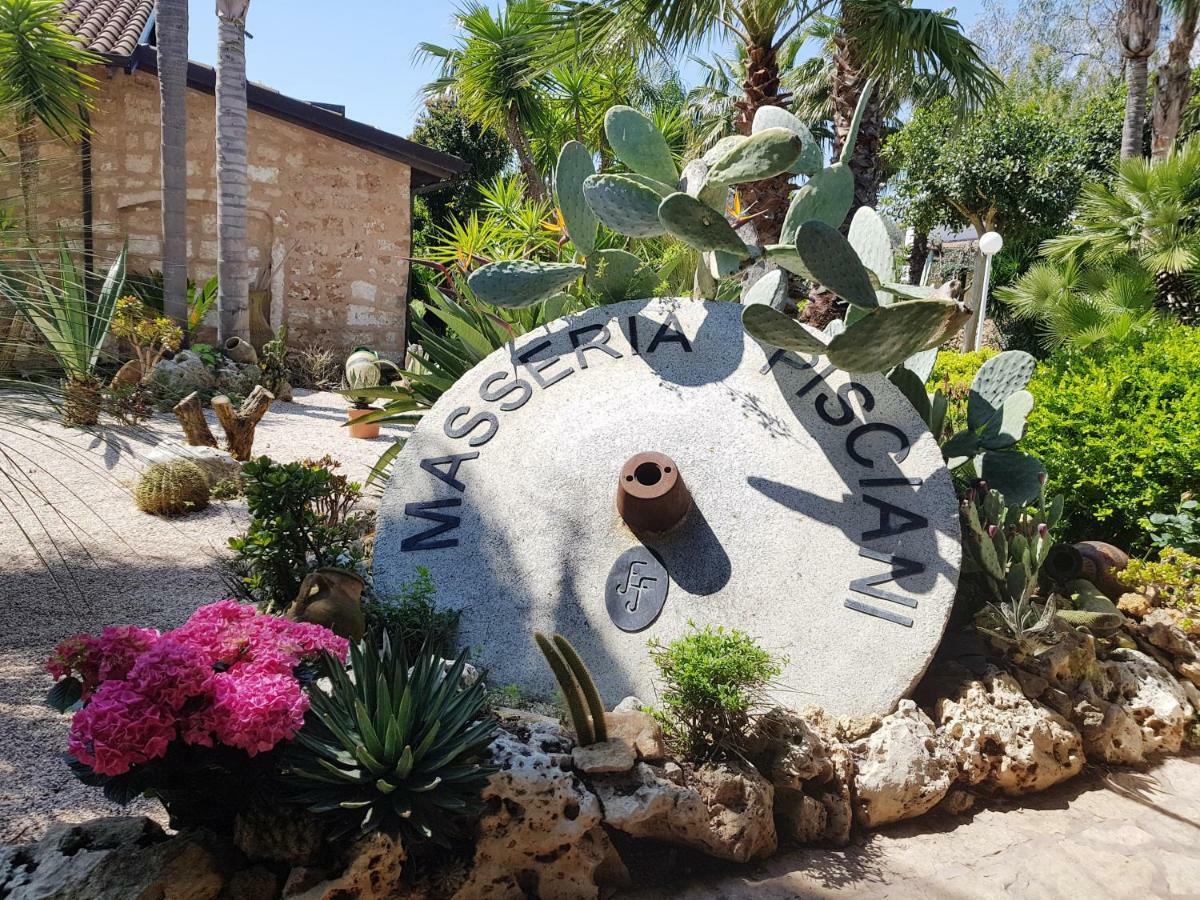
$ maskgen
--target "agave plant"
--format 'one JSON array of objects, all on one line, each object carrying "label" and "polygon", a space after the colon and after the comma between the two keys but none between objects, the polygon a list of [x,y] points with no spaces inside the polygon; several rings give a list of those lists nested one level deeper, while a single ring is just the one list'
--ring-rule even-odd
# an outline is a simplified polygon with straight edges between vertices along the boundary
[{"label": "agave plant", "polygon": [[48,266],[32,250],[22,263],[0,262],[0,296],[12,304],[39,334],[65,376],[62,412],[64,424],[71,426],[91,426],[97,424],[100,408],[100,391],[94,370],[111,323],[117,300],[124,287],[127,249],[123,248],[110,268],[97,297],[89,297],[85,275],[66,246],[60,246],[57,267]]},{"label": "agave plant", "polygon": [[[766,344],[804,354],[825,356],[834,364],[851,372],[886,371],[950,338],[965,323],[970,311],[950,298],[896,283],[890,234],[879,215],[869,208],[858,211],[846,237],[839,230],[853,203],[854,181],[848,163],[871,88],[862,95],[841,159],[823,168],[820,148],[807,128],[789,112],[775,106],[758,109],[749,135],[733,135],[720,140],[703,156],[678,169],[666,138],[649,117],[631,107],[613,106],[605,117],[605,137],[615,156],[630,171],[596,174],[593,153],[576,140],[563,145],[554,178],[555,198],[575,253],[571,262],[537,262],[521,259],[491,263],[473,271],[467,282],[479,300],[501,307],[532,307],[573,288],[581,278],[586,288],[610,302],[644,296],[647,287],[642,259],[626,250],[603,248],[599,225],[632,238],[671,237],[700,253],[692,284],[696,298],[716,299],[722,280],[743,279],[743,325],[750,335]],[[793,195],[778,244],[746,244],[742,235],[753,227],[753,209],[745,217],[728,215],[731,199],[736,210],[739,186],[786,174],[808,177]],[[787,291],[786,271],[823,286],[850,305],[845,322],[826,334],[808,329],[782,311]],[[745,275],[751,268],[768,270],[752,281]]]},{"label": "agave plant", "polygon": [[366,833],[384,826],[444,845],[458,830],[458,820],[480,810],[482,790],[493,770],[479,762],[497,730],[495,722],[485,717],[486,690],[481,680],[465,687],[462,680],[467,658],[466,650],[448,668],[438,654],[423,651],[411,664],[401,644],[393,645],[385,630],[378,641],[370,637],[350,648],[350,674],[328,653],[324,660],[331,682],[327,691],[317,682],[308,688],[312,703],[304,726],[286,752],[283,779],[292,799],[316,813],[335,817],[335,837],[356,831]]}]

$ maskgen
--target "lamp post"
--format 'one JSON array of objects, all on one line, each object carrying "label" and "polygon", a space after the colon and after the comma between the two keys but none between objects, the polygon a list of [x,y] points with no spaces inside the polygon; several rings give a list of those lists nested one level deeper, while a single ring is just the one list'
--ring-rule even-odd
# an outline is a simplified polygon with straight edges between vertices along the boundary
[{"label": "lamp post", "polygon": [[974,332],[970,337],[970,350],[977,350],[982,346],[983,330],[987,315],[987,304],[992,258],[1003,248],[1003,239],[999,233],[993,231],[986,233],[979,238],[979,250],[984,259],[984,269],[982,283],[979,288],[977,305],[974,326]]}]

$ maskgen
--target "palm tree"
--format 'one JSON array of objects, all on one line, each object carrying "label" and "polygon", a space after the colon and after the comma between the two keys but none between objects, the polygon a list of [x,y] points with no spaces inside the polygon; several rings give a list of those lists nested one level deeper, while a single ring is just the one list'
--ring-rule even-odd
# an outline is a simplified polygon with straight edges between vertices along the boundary
[{"label": "palm tree", "polygon": [[188,50],[188,0],[156,0],[157,61],[161,106],[161,158],[164,301],[164,314],[182,327],[187,325],[187,155],[186,148],[187,114],[186,105]]},{"label": "palm tree", "polygon": [[[573,16],[587,15],[604,39],[589,39],[589,45],[603,47],[643,40],[662,47],[693,48],[714,37],[735,39],[745,61],[741,97],[735,101],[735,131],[748,134],[757,109],[770,105],[789,107],[791,98],[782,80],[781,54],[794,36],[828,4],[828,0],[602,0],[595,4],[570,4]],[[835,156],[849,132],[853,112],[869,78],[884,76],[897,83],[939,73],[959,92],[975,102],[991,94],[998,81],[983,62],[975,45],[963,35],[955,19],[928,10],[912,9],[907,0],[843,0],[836,8],[835,65],[830,86],[834,110]],[[777,240],[788,202],[790,179],[786,174],[739,188],[745,212],[754,215],[761,240]],[[882,112],[877,100],[869,103],[850,165],[856,180],[856,205],[874,200]]]},{"label": "palm tree", "polygon": [[1168,3],[1175,16],[1175,32],[1168,46],[1167,58],[1157,69],[1152,112],[1153,132],[1151,155],[1154,159],[1164,158],[1170,151],[1179,132],[1184,113],[1192,96],[1190,59],[1196,40],[1198,20],[1200,16],[1200,0],[1172,0]]},{"label": "palm tree", "polygon": [[1148,60],[1155,50],[1161,18],[1162,8],[1159,0],[1125,0],[1117,17],[1117,33],[1120,50],[1125,61],[1127,88],[1126,107],[1120,158],[1125,159],[1143,155],[1143,132],[1146,115],[1147,79]]},{"label": "palm tree", "polygon": [[248,192],[247,156],[247,119],[245,40],[245,22],[250,0],[216,0],[219,23],[216,92],[216,134],[218,201],[217,215],[218,237],[218,336],[222,346],[231,338],[249,339],[249,287],[246,240],[246,211]]},{"label": "palm tree", "polygon": [[103,64],[103,59],[75,45],[72,37],[63,30],[61,4],[56,0],[4,0],[0,5],[0,107],[12,112],[16,122],[20,188],[22,195],[25,231],[31,242],[35,239],[37,227],[37,190],[39,151],[38,126],[45,128],[55,138],[74,146],[89,132],[87,113],[93,106],[93,95],[98,83],[81,67]]},{"label": "palm tree", "polygon": [[495,13],[478,0],[469,0],[454,17],[459,32],[456,44],[451,48],[423,42],[416,47],[414,58],[436,60],[441,68],[440,77],[423,88],[426,96],[451,95],[468,121],[503,132],[515,151],[531,200],[544,200],[549,195],[531,149],[531,134],[537,131],[546,117],[545,101],[551,83],[546,73],[529,64],[531,59],[541,56],[556,39],[545,0],[514,0]]}]

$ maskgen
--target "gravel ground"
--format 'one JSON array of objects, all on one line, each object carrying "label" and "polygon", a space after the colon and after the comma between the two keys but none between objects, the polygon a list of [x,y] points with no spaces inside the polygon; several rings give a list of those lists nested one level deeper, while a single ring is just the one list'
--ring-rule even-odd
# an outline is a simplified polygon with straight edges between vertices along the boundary
[{"label": "gravel ground", "polygon": [[[65,749],[68,718],[49,709],[41,701],[52,683],[41,667],[56,642],[73,633],[99,631],[104,625],[128,623],[169,629],[182,623],[194,608],[224,595],[219,563],[229,538],[245,527],[248,517],[244,500],[214,503],[209,509],[179,520],[163,520],[138,511],[129,492],[149,447],[182,439],[175,418],[167,413],[137,428],[104,428],[92,433],[67,430],[54,423],[0,416],[0,665],[0,843],[36,839],[52,821],[79,821],[120,811],[97,791],[77,783],[60,758]],[[257,428],[254,452],[284,461],[332,455],[351,479],[364,480],[375,459],[404,428],[386,428],[378,440],[354,440],[339,426],[346,418],[344,398],[332,393],[297,391],[294,403],[275,403]]]}]

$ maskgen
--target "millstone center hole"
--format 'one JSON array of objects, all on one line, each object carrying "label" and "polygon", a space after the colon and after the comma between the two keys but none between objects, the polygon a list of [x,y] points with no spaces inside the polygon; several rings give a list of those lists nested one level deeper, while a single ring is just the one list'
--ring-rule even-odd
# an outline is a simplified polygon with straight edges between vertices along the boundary
[{"label": "millstone center hole", "polygon": [[662,472],[658,464],[653,462],[644,462],[636,467],[634,471],[634,476],[639,483],[645,486],[651,486],[659,482],[662,478]]}]

